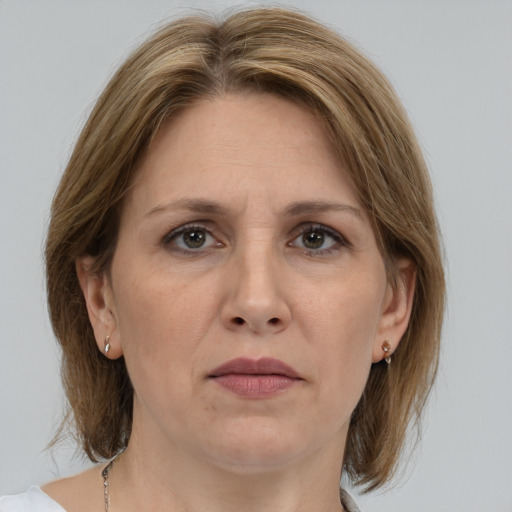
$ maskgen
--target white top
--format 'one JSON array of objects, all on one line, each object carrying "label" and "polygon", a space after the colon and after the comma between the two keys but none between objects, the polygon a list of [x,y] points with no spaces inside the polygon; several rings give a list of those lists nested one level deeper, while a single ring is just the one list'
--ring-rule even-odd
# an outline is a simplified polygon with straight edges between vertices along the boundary
[{"label": "white top", "polygon": [[[0,497],[0,512],[66,512],[65,509],[46,494],[37,486],[33,486],[25,493]],[[353,500],[347,492],[342,489],[341,494],[344,507],[347,512],[361,512]]]},{"label": "white top", "polygon": [[25,493],[0,497],[0,512],[67,512],[61,506],[46,494],[37,486],[31,486],[26,493]]}]

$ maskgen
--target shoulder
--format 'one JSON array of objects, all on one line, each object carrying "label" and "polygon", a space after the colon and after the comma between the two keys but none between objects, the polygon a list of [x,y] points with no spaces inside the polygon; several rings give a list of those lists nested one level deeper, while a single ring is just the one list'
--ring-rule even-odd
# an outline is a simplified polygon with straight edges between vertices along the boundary
[{"label": "shoulder", "polygon": [[357,505],[350,494],[345,490],[344,489],[340,489],[340,497],[343,507],[346,512],[362,512]]},{"label": "shoulder", "polygon": [[33,486],[25,493],[0,497],[0,512],[93,512],[104,509],[103,483],[101,477],[101,469],[96,466],[77,475],[50,482],[41,487]]},{"label": "shoulder", "polygon": [[[64,478],[50,482],[41,487],[42,492],[48,496],[56,503],[60,504],[59,512],[94,512],[99,510],[103,510],[104,504],[103,480],[101,476],[101,467],[95,466],[83,472],[73,476]],[[4,511],[0,507],[0,512]]]},{"label": "shoulder", "polygon": [[0,497],[0,512],[65,512],[65,509],[42,491],[40,487],[32,486],[27,492],[15,495],[11,495]]}]

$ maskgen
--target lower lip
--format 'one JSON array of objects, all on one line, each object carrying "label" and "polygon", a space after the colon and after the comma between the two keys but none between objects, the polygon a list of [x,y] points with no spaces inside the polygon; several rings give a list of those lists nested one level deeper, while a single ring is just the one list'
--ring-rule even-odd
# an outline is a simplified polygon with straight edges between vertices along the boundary
[{"label": "lower lip", "polygon": [[219,385],[232,392],[238,395],[249,398],[267,398],[275,395],[287,389],[296,383],[300,380],[282,375],[260,375],[238,374],[229,374],[213,378]]}]

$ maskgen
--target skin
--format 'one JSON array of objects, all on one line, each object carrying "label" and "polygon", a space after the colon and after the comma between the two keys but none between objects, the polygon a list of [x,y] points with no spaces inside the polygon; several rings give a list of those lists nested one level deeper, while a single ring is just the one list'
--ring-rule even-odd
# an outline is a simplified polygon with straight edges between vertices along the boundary
[{"label": "skin", "polygon": [[[341,463],[351,414],[361,396],[372,364],[383,359],[382,345],[387,339],[394,351],[408,324],[414,287],[414,270],[409,260],[396,261],[402,277],[395,288],[387,282],[385,268],[368,218],[320,120],[304,107],[267,93],[201,100],[161,128],[142,161],[134,184],[123,205],[118,243],[109,274],[95,275],[89,272],[93,259],[84,256],[76,266],[99,348],[103,352],[105,336],[110,336],[109,358],[124,356],[135,390],[133,432],[128,446],[111,473],[111,511],[158,510],[341,511],[338,492]],[[302,378],[286,389],[266,399],[249,399],[230,392],[208,377],[216,366],[237,357],[274,357],[294,368]],[[71,511],[99,509],[103,502],[99,467],[81,475],[46,486],[44,490]],[[204,239],[203,245],[189,247],[193,234]]]}]

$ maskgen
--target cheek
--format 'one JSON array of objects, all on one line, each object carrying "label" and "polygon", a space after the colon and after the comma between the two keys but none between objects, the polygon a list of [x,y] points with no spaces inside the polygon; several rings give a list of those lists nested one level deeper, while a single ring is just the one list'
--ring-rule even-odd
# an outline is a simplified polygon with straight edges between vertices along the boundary
[{"label": "cheek", "polygon": [[[202,286],[167,268],[151,268],[145,271],[143,266],[134,268],[120,265],[124,271],[120,274],[115,287],[116,297],[116,310],[120,327],[126,337],[135,339],[134,332],[142,332],[144,339],[151,335],[158,339],[168,339],[178,332],[181,336],[193,336],[208,320],[212,313],[212,305],[215,300],[213,289],[206,283],[200,283]],[[203,294],[198,287],[209,292]]]},{"label": "cheek", "polygon": [[309,289],[299,296],[296,302],[296,307],[302,311],[297,315],[297,319],[302,320],[304,328],[308,330],[313,338],[321,336],[327,343],[331,343],[333,347],[342,350],[361,350],[373,342],[380,320],[382,301],[385,289],[385,280],[366,275],[358,276],[354,275],[347,279],[321,283],[313,289]]},{"label": "cheek", "polygon": [[198,293],[195,285],[160,271],[140,272],[125,272],[124,279],[118,281],[116,307],[120,337],[126,365],[135,391],[136,401],[156,423],[173,418],[187,417],[190,396],[194,393],[194,384],[197,380],[198,368],[202,368],[201,361],[201,341],[212,323],[215,297],[213,293]]},{"label": "cheek", "polygon": [[385,290],[385,279],[377,279],[373,276],[359,275],[360,276],[322,286],[318,293],[309,293],[309,299],[300,300],[302,313],[296,316],[302,320],[301,330],[306,333],[306,337],[314,349],[313,351],[319,373],[318,378],[322,380],[327,395],[333,392],[333,396],[339,396],[340,389],[347,391],[353,390],[355,394],[362,393],[372,363],[372,353],[380,318],[382,297]]},{"label": "cheek", "polygon": [[[146,272],[140,270],[136,272],[125,266],[115,282],[116,311],[121,343],[128,368],[134,383],[157,380],[162,384],[167,380],[173,379],[173,384],[185,384],[193,369],[196,350],[215,317],[215,293],[199,293],[193,283],[167,271],[156,269]],[[208,286],[207,290],[216,290]]]}]

